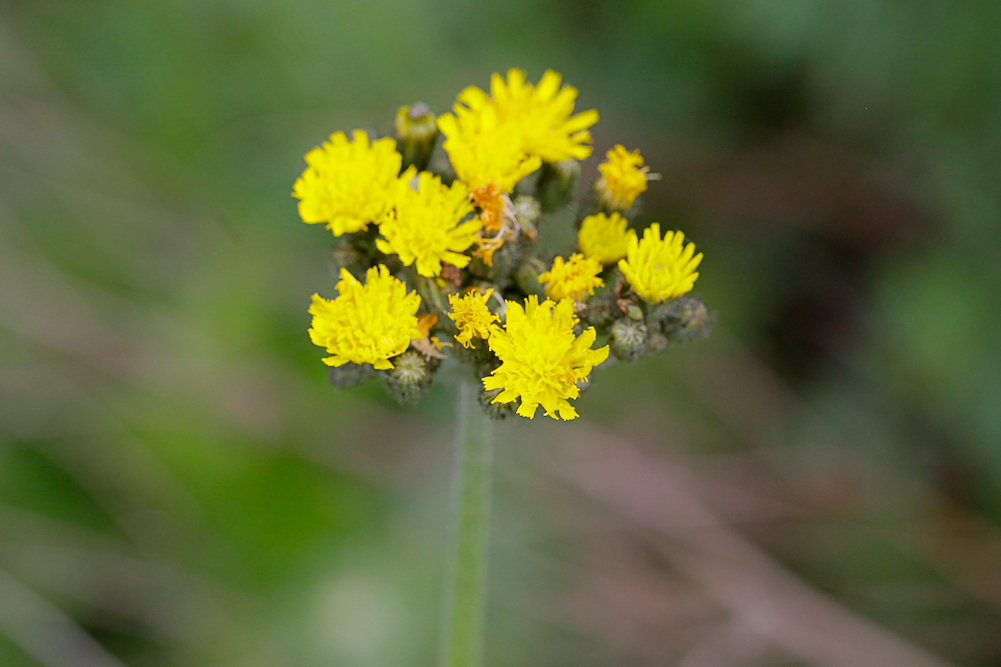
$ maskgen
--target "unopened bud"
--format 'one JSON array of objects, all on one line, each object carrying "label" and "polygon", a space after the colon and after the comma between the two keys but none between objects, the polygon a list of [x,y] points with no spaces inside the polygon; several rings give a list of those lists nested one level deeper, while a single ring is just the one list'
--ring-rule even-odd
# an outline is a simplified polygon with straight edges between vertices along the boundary
[{"label": "unopened bud", "polygon": [[490,266],[480,257],[475,257],[467,267],[471,274],[503,287],[508,285],[518,263],[521,259],[522,250],[518,243],[507,241],[493,253]]},{"label": "unopened bud", "polygon": [[545,290],[539,280],[539,275],[547,271],[548,267],[537,257],[533,256],[529,256],[521,263],[515,273],[515,281],[519,288],[527,295],[535,294],[541,299],[545,298]]},{"label": "unopened bud", "polygon": [[431,313],[437,316],[439,322],[444,322],[451,309],[448,300],[448,294],[457,294],[457,289],[454,284],[443,280],[421,276],[417,276],[413,283],[419,296]]},{"label": "unopened bud", "polygon": [[581,172],[581,168],[578,160],[571,158],[560,162],[550,163],[544,163],[539,179],[537,190],[537,195],[543,211],[550,212],[560,209],[568,204]]},{"label": "unopened bud", "polygon": [[600,300],[592,299],[587,302],[587,308],[582,314],[582,318],[590,325],[601,328],[607,325],[615,316],[612,305],[606,300]]},{"label": "unopened bud", "polygon": [[632,362],[644,355],[646,351],[648,335],[648,330],[645,324],[626,318],[622,318],[615,321],[609,331],[609,340],[612,353],[621,361]]},{"label": "unopened bud", "polygon": [[359,279],[363,277],[367,268],[365,264],[363,255],[350,243],[342,241],[331,249],[329,257],[331,270],[334,276],[339,278],[341,268],[347,269],[354,276]]},{"label": "unopened bud", "polygon": [[375,374],[374,368],[369,364],[357,364],[349,362],[341,366],[329,368],[329,379],[332,385],[337,388],[348,388],[356,386],[364,382]]},{"label": "unopened bud", "polygon": [[428,106],[422,103],[417,103],[412,106],[403,106],[398,110],[395,120],[395,130],[400,152],[402,156],[402,169],[412,165],[421,171],[427,168],[438,133],[435,115]]},{"label": "unopened bud", "polygon": [[413,350],[408,350],[392,360],[393,368],[384,372],[382,376],[389,393],[400,403],[407,404],[417,402],[427,391],[431,386],[433,369],[430,361],[417,351]]},{"label": "unopened bud", "polygon": [[538,231],[538,225],[542,210],[539,201],[533,197],[528,195],[517,195],[513,201],[513,209],[515,218],[523,234],[531,241],[535,241]]},{"label": "unopened bud", "polygon": [[682,297],[661,304],[652,309],[649,314],[649,319],[659,321],[662,330],[671,339],[678,341],[687,341],[707,336],[712,317],[706,305],[696,297]]},{"label": "unopened bud", "polygon": [[659,331],[655,331],[649,335],[647,342],[647,354],[655,355],[666,351],[670,345],[670,340],[664,334]]}]

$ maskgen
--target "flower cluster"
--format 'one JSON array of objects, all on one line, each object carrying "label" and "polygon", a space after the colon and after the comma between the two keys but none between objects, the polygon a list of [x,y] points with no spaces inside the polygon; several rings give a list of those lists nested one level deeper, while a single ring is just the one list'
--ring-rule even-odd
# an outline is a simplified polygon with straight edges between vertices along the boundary
[{"label": "flower cluster", "polygon": [[667,232],[661,240],[659,223],[654,223],[645,231],[641,241],[637,241],[635,236],[628,240],[626,258],[619,261],[619,269],[639,296],[649,302],[659,302],[684,295],[691,290],[699,274],[695,271],[703,257],[702,253],[694,255],[695,247],[692,242],[683,248],[684,236],[681,232]]},{"label": "flower cluster", "polygon": [[577,253],[572,255],[569,261],[565,262],[562,257],[556,257],[550,270],[539,275],[539,282],[545,284],[545,291],[547,296],[556,300],[568,298],[581,301],[594,294],[595,288],[601,287],[605,284],[599,276],[602,270],[602,264],[598,259]]},{"label": "flower cluster", "polygon": [[382,138],[370,143],[367,133],[356,129],[351,143],[342,131],[332,135],[329,142],[308,152],[305,157],[308,167],[294,185],[294,196],[300,200],[299,213],[306,223],[324,223],[336,236],[365,230],[369,223],[380,223],[391,210],[400,183],[408,174],[401,178],[400,171],[402,158],[396,150],[396,142],[390,138]]},{"label": "flower cluster", "polygon": [[470,290],[463,296],[449,295],[449,304],[452,310],[448,315],[455,323],[459,333],[455,336],[455,341],[467,348],[473,348],[473,337],[488,340],[490,333],[490,325],[500,320],[499,316],[489,310],[487,303],[494,292],[492,288],[482,292],[474,288]]},{"label": "flower cluster", "polygon": [[460,181],[454,181],[450,188],[442,184],[440,178],[428,172],[421,172],[416,190],[408,186],[401,189],[395,200],[395,211],[382,222],[380,231],[384,239],[377,239],[376,244],[380,251],[387,254],[396,254],[404,265],[416,264],[418,275],[432,277],[440,275],[443,261],[462,269],[469,263],[470,257],[462,253],[472,245],[481,226],[479,219],[463,220],[472,212],[468,188]]},{"label": "flower cluster", "polygon": [[617,212],[613,212],[610,216],[600,213],[588,216],[582,221],[578,236],[578,244],[581,250],[587,257],[595,259],[605,265],[614,263],[625,256],[630,242],[636,238],[635,231],[628,229],[628,221]]},{"label": "flower cluster", "polygon": [[413,293],[407,293],[405,283],[390,275],[387,267],[381,265],[368,269],[364,286],[347,269],[341,269],[339,281],[336,286],[339,296],[331,301],[314,294],[309,313],[314,317],[308,333],[313,343],[324,348],[333,356],[323,359],[325,364],[336,367],[347,363],[370,364],[377,369],[393,368],[389,360],[407,350],[412,339],[421,338],[416,314],[420,306],[420,297]]},{"label": "flower cluster", "polygon": [[647,181],[658,179],[658,175],[648,173],[649,167],[644,166],[644,161],[638,150],[628,152],[623,145],[617,145],[606,153],[606,161],[599,165],[601,176],[596,182],[595,187],[601,206],[611,211],[628,211],[633,205],[637,197],[647,189]]},{"label": "flower cluster", "polygon": [[524,306],[515,301],[507,301],[507,320],[504,328],[492,327],[488,344],[502,364],[482,381],[486,390],[501,390],[491,402],[505,404],[520,399],[517,415],[533,418],[540,404],[548,417],[571,419],[579,416],[568,400],[580,395],[579,383],[586,381],[593,367],[605,361],[609,353],[608,347],[590,349],[596,338],[595,328],[590,327],[579,336],[574,335],[574,327],[578,322],[571,299],[561,299],[557,305],[548,299],[540,305],[537,296],[529,295]]},{"label": "flower cluster", "polygon": [[[534,418],[540,405],[550,418],[573,419],[579,415],[572,403],[588,385],[593,368],[613,360],[631,361],[706,334],[711,314],[700,300],[690,296],[702,257],[680,232],[662,232],[655,222],[639,236],[630,226],[638,198],[654,178],[639,152],[616,145],[599,165],[591,196],[580,186],[581,162],[592,154],[590,129],[599,119],[595,109],[575,113],[577,90],[548,70],[535,85],[514,68],[505,77],[494,73],[487,91],[471,85],[460,93],[451,112],[437,117],[423,103],[399,108],[394,121],[395,136],[376,138],[356,129],[350,141],[342,131],[306,154],[307,167],[293,189],[303,222],[327,225],[335,238],[331,259],[339,279],[336,299],[313,295],[311,341],[327,351],[332,383],[346,388],[378,375],[392,395],[404,403],[418,400],[431,385],[441,363],[466,363],[482,382],[481,403],[495,419],[511,414]],[[559,256],[541,255],[535,244],[540,226],[571,217],[567,210],[577,215],[576,245]]]}]

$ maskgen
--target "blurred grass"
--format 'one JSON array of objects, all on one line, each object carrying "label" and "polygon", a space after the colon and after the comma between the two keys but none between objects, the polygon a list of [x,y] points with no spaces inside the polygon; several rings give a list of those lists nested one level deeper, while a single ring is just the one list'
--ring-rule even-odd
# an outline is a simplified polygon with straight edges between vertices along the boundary
[{"label": "blurred grass", "polygon": [[[767,523],[746,529],[792,567],[854,608],[964,664],[998,665],[997,609],[972,595],[975,572],[999,573],[948,552],[945,576],[930,573],[927,558],[902,552],[900,534],[933,521],[984,549],[994,528],[969,529],[970,517],[1001,520],[1001,322],[999,109],[1001,8],[989,1],[539,2],[349,3],[246,1],[4,0],[0,9],[0,567],[47,597],[128,665],[412,665],[429,663],[434,645],[451,393],[442,386],[416,410],[396,409],[375,386],[335,393],[304,332],[309,294],[332,292],[323,231],[299,223],[290,191],[305,152],[335,130],[369,126],[385,132],[397,106],[420,99],[443,111],[466,84],[487,85],[489,72],[523,66],[534,79],[551,66],[581,90],[580,107],[600,109],[596,154],[619,142],[639,148],[664,179],[650,191],[639,225],[658,220],[684,229],[707,254],[698,289],[718,311],[718,337],[648,364],[610,369],[581,400],[582,415],[671,452],[680,444],[699,462],[754,452],[794,488],[791,500],[821,511],[801,524]],[[524,604],[531,581],[561,579],[517,549],[500,546],[493,651],[520,664],[648,664],[606,637],[568,622],[539,621],[538,602]],[[541,507],[514,473],[500,488],[501,532],[548,555],[574,552],[528,517]],[[799,401],[754,432],[755,415],[768,414],[742,360],[746,352]],[[32,659],[0,629],[0,664],[33,665]],[[881,493],[879,480],[899,474],[918,481],[907,494]],[[683,632],[665,639],[676,649],[692,639]]]}]

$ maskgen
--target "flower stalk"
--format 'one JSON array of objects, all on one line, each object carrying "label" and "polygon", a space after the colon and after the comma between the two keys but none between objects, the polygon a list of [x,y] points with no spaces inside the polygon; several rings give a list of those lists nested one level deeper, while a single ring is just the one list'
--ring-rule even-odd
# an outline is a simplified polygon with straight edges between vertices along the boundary
[{"label": "flower stalk", "polygon": [[483,660],[483,645],[485,618],[487,550],[491,499],[493,444],[493,422],[478,405],[478,386],[470,380],[464,379],[459,382],[456,415],[456,463],[453,483],[451,528],[452,550],[446,576],[440,667],[481,667]]}]

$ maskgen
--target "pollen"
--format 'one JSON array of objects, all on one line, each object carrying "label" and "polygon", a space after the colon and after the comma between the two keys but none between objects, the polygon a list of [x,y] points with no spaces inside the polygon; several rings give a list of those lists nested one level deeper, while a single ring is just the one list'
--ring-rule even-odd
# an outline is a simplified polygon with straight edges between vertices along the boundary
[{"label": "pollen", "polygon": [[402,158],[392,138],[382,138],[370,143],[367,133],[356,129],[351,142],[342,131],[331,135],[330,141],[308,152],[305,157],[308,166],[294,185],[293,196],[300,200],[299,213],[304,222],[312,224],[325,224],[336,236],[365,230],[369,223],[380,223],[392,209],[400,180],[407,181],[413,176],[412,171],[399,176]]},{"label": "pollen", "polygon": [[618,262],[618,267],[632,288],[640,297],[649,302],[657,302],[682,296],[691,290],[699,275],[696,270],[703,258],[703,253],[695,254],[695,245],[691,242],[684,246],[684,235],[680,232],[667,231],[661,240],[659,223],[655,223],[646,229],[641,240],[637,241],[635,237],[629,240],[626,258]]},{"label": "pollen", "polygon": [[428,172],[420,172],[416,191],[408,185],[399,189],[395,201],[395,211],[384,220],[379,229],[384,238],[377,239],[376,244],[380,251],[387,254],[396,253],[405,266],[415,264],[419,275],[436,278],[441,272],[443,262],[461,268],[466,266],[472,258],[462,253],[473,244],[482,223],[476,217],[463,222],[464,218],[473,212],[468,189],[462,181],[455,181],[450,187],[443,185],[440,178]]},{"label": "pollen", "polygon": [[488,339],[490,332],[490,326],[501,319],[495,314],[490,312],[486,304],[493,293],[493,289],[489,289],[484,292],[476,289],[471,289],[461,296],[455,295],[449,295],[449,302],[452,310],[448,317],[454,321],[459,331],[454,339],[468,349],[473,347],[473,338]]},{"label": "pollen", "polygon": [[647,181],[657,179],[658,175],[648,174],[649,167],[645,166],[639,150],[629,152],[621,145],[617,145],[606,153],[606,160],[598,166],[601,176],[595,184],[595,189],[602,204],[610,210],[627,211],[631,208],[636,198],[647,189]]},{"label": "pollen", "polygon": [[502,390],[491,402],[505,404],[521,399],[517,414],[533,419],[540,404],[548,417],[569,420],[579,416],[569,401],[580,395],[579,383],[586,382],[592,369],[608,357],[609,347],[590,349],[596,338],[595,328],[588,328],[579,336],[575,335],[574,328],[578,321],[574,314],[574,302],[570,299],[563,299],[557,305],[548,299],[540,304],[536,295],[530,295],[524,306],[514,301],[507,301],[505,328],[492,326],[488,345],[503,363],[482,381],[486,390]]},{"label": "pollen", "polygon": [[595,259],[606,265],[614,263],[625,256],[630,238],[636,239],[635,231],[627,229],[628,221],[618,213],[614,211],[610,216],[603,213],[588,216],[583,220],[578,235],[578,244],[580,249],[586,257]]},{"label": "pollen", "polygon": [[422,300],[415,292],[407,293],[406,284],[392,276],[386,266],[379,265],[368,269],[365,285],[358,281],[350,272],[342,268],[337,286],[339,296],[331,301],[314,294],[309,312],[313,316],[309,334],[312,342],[332,355],[322,360],[326,365],[337,367],[349,363],[370,364],[377,369],[391,369],[394,365],[388,360],[406,351],[412,339],[422,338],[416,314]]},{"label": "pollen", "polygon": [[562,257],[555,257],[551,270],[539,275],[539,282],[545,284],[545,293],[549,298],[559,300],[565,298],[569,298],[579,301],[583,300],[587,296],[593,295],[596,287],[601,287],[605,283],[597,276],[603,269],[601,262],[593,258],[586,258],[581,254],[577,253],[572,255],[565,263]]}]

